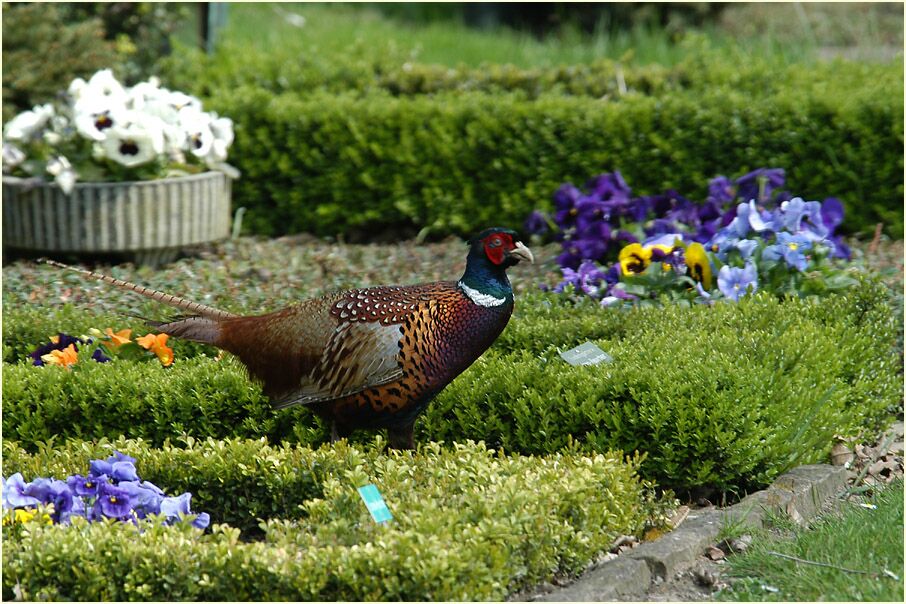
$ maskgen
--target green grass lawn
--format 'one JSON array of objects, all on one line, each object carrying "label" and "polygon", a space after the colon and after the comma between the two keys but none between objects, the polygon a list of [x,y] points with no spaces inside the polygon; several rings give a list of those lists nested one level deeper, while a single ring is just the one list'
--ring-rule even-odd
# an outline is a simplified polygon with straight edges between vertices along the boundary
[{"label": "green grass lawn", "polygon": [[[730,7],[718,22],[698,30],[677,34],[662,28],[636,27],[611,33],[601,26],[591,36],[580,33],[576,27],[567,26],[543,39],[507,28],[492,30],[473,29],[453,20],[415,23],[387,17],[373,8],[307,3],[238,3],[229,5],[226,27],[218,36],[233,47],[247,45],[271,52],[282,51],[319,54],[325,56],[356,54],[366,57],[378,54],[398,56],[423,63],[476,66],[486,62],[532,67],[583,63],[602,58],[619,59],[642,64],[673,65],[705,43],[718,50],[733,50],[743,61],[747,57],[768,57],[783,63],[816,60],[826,55],[821,49],[843,47],[860,51],[881,46],[902,47],[902,12],[896,30],[896,16],[885,8],[850,9],[816,8],[805,4],[799,13],[787,5],[766,11],[753,6]],[[859,55],[870,59],[873,53],[867,50]]]},{"label": "green grass lawn", "polygon": [[[825,517],[806,529],[792,527],[792,535],[775,536],[764,535],[756,540],[746,554],[729,558],[730,575],[738,578],[729,588],[719,593],[718,599],[732,601],[817,601],[903,601],[904,591],[903,575],[904,553],[903,531],[904,521],[904,500],[903,483],[898,481],[871,499],[877,509],[868,509],[854,504],[841,515]],[[832,566],[821,566],[795,561],[769,552],[777,553]],[[846,572],[842,568],[863,572]],[[884,573],[889,570],[896,578]]]}]

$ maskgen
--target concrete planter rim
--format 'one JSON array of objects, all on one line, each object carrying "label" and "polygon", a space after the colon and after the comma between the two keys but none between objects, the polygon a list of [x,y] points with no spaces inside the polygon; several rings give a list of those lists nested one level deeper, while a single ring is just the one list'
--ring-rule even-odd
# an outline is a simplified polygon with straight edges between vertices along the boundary
[{"label": "concrete planter rim", "polygon": [[[94,187],[120,187],[143,186],[152,186],[159,183],[172,182],[190,182],[209,179],[216,176],[228,178],[226,174],[219,171],[210,170],[199,173],[165,177],[156,179],[121,181],[77,181],[74,186],[74,190],[81,188]],[[4,184],[34,188],[42,188],[46,187],[60,189],[57,184],[39,177],[27,178],[4,174],[1,179]]]}]

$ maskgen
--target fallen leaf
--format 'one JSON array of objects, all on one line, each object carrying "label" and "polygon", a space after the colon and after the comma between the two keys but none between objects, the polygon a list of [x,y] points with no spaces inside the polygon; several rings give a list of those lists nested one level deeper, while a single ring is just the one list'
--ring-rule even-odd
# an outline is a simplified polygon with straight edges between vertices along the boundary
[{"label": "fallen leaf", "polygon": [[742,535],[742,536],[735,538],[729,540],[728,545],[731,551],[737,553],[741,553],[747,550],[752,543],[753,539],[751,535]]},{"label": "fallen leaf", "polygon": [[847,466],[847,464],[851,463],[855,456],[852,450],[843,443],[838,443],[831,449],[831,461],[834,466]]},{"label": "fallen leaf", "polygon": [[726,556],[723,550],[717,547],[712,546],[708,548],[707,555],[711,560],[721,560]]}]

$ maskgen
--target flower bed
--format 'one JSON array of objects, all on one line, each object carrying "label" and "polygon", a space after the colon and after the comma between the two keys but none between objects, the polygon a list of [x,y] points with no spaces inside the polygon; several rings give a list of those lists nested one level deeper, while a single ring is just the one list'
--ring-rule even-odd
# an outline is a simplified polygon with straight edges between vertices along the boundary
[{"label": "flower bed", "polygon": [[723,298],[735,301],[762,288],[780,296],[815,296],[843,290],[855,284],[855,272],[845,262],[852,253],[835,230],[843,222],[843,205],[835,198],[808,202],[783,190],[785,175],[783,169],[759,169],[732,180],[720,175],[709,182],[707,200],[697,204],[672,189],[654,196],[634,196],[619,172],[602,174],[589,181],[585,194],[569,182],[561,186],[555,195],[556,212],[552,217],[535,210],[525,221],[525,230],[541,235],[553,227],[564,251],[556,258],[565,278],[553,290],[558,293],[567,292],[598,298],[605,307],[626,303],[652,304],[653,300],[710,303]]},{"label": "flower bed", "polygon": [[[225,518],[247,527],[262,525],[264,541],[240,543],[238,530],[215,524],[211,533],[201,534],[187,523],[166,527],[144,522],[91,525],[76,521],[69,528],[30,522],[4,526],[3,593],[6,599],[19,592],[25,599],[141,600],[448,600],[498,599],[557,574],[577,572],[621,534],[640,534],[647,524],[660,525],[670,500],[657,500],[635,474],[639,460],[624,462],[615,454],[585,457],[570,453],[543,458],[503,455],[470,442],[447,449],[434,444],[413,453],[384,454],[376,447],[363,450],[341,444],[317,450],[284,446],[275,448],[258,441],[188,442],[186,448],[149,449],[145,443],[118,440],[115,447],[135,457],[142,475],[174,490],[189,482],[199,485],[196,495],[215,523]],[[72,441],[31,456],[10,442],[4,445],[4,467],[30,476],[35,472],[69,473],[111,446]],[[378,485],[395,518],[385,525],[374,524],[354,488],[370,482]]]}]

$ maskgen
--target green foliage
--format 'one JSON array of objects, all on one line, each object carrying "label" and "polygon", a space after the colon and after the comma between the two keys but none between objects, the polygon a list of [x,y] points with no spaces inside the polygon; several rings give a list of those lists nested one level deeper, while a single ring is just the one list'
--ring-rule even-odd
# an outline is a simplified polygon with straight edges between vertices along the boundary
[{"label": "green foliage", "polygon": [[[22,471],[28,480],[37,474],[60,475],[82,470],[92,456],[105,455],[113,448],[136,457],[139,472],[167,490],[193,489],[193,508],[208,511],[215,522],[228,518],[244,527],[255,526],[255,514],[264,514],[265,541],[240,543],[238,531],[221,525],[205,535],[180,527],[133,526],[125,523],[41,527],[34,523],[4,529],[3,594],[8,598],[17,584],[26,599],[126,600],[130,599],[283,600],[459,600],[496,599],[561,573],[577,573],[620,534],[637,534],[648,525],[661,525],[669,500],[655,500],[650,488],[636,477],[638,459],[624,461],[616,454],[583,457],[572,453],[540,458],[501,454],[470,442],[445,449],[434,443],[414,452],[382,454],[379,446],[363,450],[341,444],[328,448],[273,447],[259,441],[187,442],[185,448],[151,449],[140,441],[98,444],[69,442],[32,456],[10,442],[4,445],[4,471]],[[354,488],[370,482],[378,486],[395,517],[387,526],[378,526],[371,519]]]},{"label": "green foliage", "polygon": [[63,9],[59,5],[40,3],[3,3],[3,55],[5,67],[2,75],[3,122],[8,121],[17,113],[54,99],[61,90],[65,91],[75,77],[86,77],[98,70],[116,64],[118,57],[114,44],[104,40],[104,26],[96,19],[73,22],[67,20]]},{"label": "green foliage", "polygon": [[[528,454],[551,453],[577,444],[590,451],[624,450],[647,453],[642,471],[665,486],[684,488],[707,485],[730,490],[762,485],[792,466],[823,459],[835,434],[854,434],[877,427],[899,401],[898,357],[892,353],[897,329],[884,287],[865,279],[845,295],[781,301],[762,294],[735,304],[693,307],[641,308],[625,311],[607,310],[590,303],[572,306],[558,296],[536,295],[522,297],[510,325],[492,349],[439,395],[416,426],[420,440],[485,440],[489,445]],[[29,450],[48,438],[92,438],[125,436],[146,439],[156,446],[185,434],[198,438],[261,437],[306,444],[325,442],[326,428],[303,406],[275,413],[235,359],[216,361],[208,356],[178,357],[172,368],[120,360],[102,365],[84,359],[72,370],[5,363],[3,368],[4,434]],[[594,340],[615,358],[613,364],[576,368],[565,365],[556,352]],[[368,433],[357,433],[354,439],[368,440]]]},{"label": "green foliage", "polygon": [[[551,305],[545,318],[514,322],[517,337],[508,336],[438,396],[419,425],[422,437],[449,440],[464,435],[509,450],[538,454],[559,449],[575,440],[592,450],[615,449],[646,452],[643,474],[673,488],[691,488],[706,485],[728,490],[761,486],[792,466],[819,461],[827,455],[835,434],[853,434],[877,428],[899,399],[902,381],[894,354],[895,324],[881,287],[865,283],[847,296],[832,296],[820,301],[797,299],[781,301],[762,295],[739,303],[689,308],[635,309],[619,313],[620,323],[609,317],[602,325],[578,324],[556,318],[560,308]],[[613,363],[590,367],[570,367],[559,358],[557,347],[545,346],[547,333],[568,333],[571,337],[562,350],[592,340],[614,357]]]},{"label": "green foliage", "polygon": [[681,89],[689,83],[687,69],[671,69],[658,65],[627,67],[616,61],[601,58],[590,63],[540,68],[520,68],[510,64],[487,63],[475,68],[460,64],[454,68],[442,65],[410,62],[404,54],[376,55],[353,48],[343,57],[310,53],[300,54],[287,49],[261,50],[227,43],[213,56],[196,49],[184,49],[162,62],[163,75],[173,87],[192,91],[206,97],[217,97],[236,87],[260,87],[277,94],[290,92],[303,96],[318,92],[367,94],[382,91],[401,97],[450,92],[522,93],[533,99],[543,94],[555,93],[572,96],[615,97],[620,94],[620,79],[627,90],[652,95]]},{"label": "green foliage", "polygon": [[844,202],[847,214],[844,229],[867,232],[882,221],[894,236],[902,229],[902,106],[898,95],[874,87],[886,77],[848,90],[778,90],[775,94],[755,95],[724,85],[660,96],[631,93],[614,100],[544,93],[533,101],[524,93],[449,92],[395,98],[385,91],[275,95],[265,87],[232,88],[207,100],[206,106],[235,120],[236,138],[231,156],[244,176],[234,184],[234,203],[248,208],[244,223],[251,232],[272,235],[305,231],[323,235],[372,233],[378,230],[471,234],[490,224],[520,225],[532,208],[550,208],[552,193],[564,182],[581,182],[589,175],[619,169],[640,195],[673,188],[693,199],[705,199],[708,180],[718,174],[737,175],[764,165],[786,168],[788,188],[812,200],[834,195]]},{"label": "green foliage", "polygon": [[143,79],[153,71],[157,62],[170,51],[170,38],[180,23],[189,17],[189,7],[180,3],[131,2],[118,2],[116,3],[67,3],[64,8],[67,21],[83,21],[89,19],[99,19],[102,24],[106,39],[114,42],[121,57],[121,74],[130,84]]},{"label": "green foliage", "polygon": [[229,436],[255,437],[265,435],[275,439],[295,439],[293,424],[299,422],[314,432],[308,438],[323,438],[319,425],[305,407],[275,414],[257,386],[249,381],[243,367],[233,358],[220,362],[205,356],[177,360],[169,369],[155,363],[119,359],[103,364],[92,362],[85,353],[73,370],[53,366],[36,367],[24,362],[14,365],[4,365],[3,395],[4,399],[3,429],[5,437],[33,444],[55,436],[62,438],[95,438],[108,435],[119,435],[146,439],[157,445],[186,433],[199,437],[223,438]]}]

